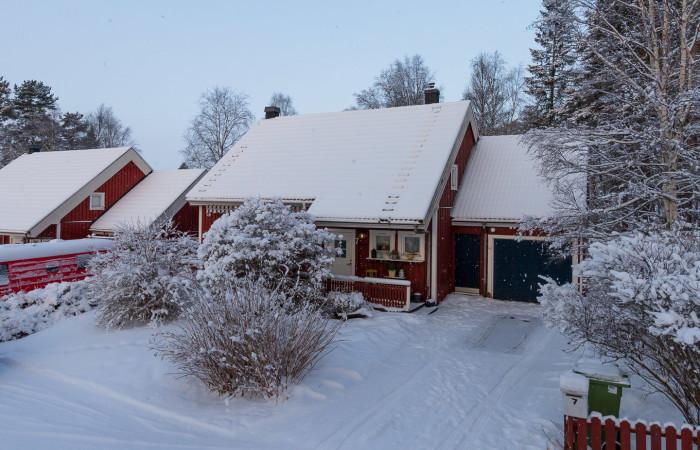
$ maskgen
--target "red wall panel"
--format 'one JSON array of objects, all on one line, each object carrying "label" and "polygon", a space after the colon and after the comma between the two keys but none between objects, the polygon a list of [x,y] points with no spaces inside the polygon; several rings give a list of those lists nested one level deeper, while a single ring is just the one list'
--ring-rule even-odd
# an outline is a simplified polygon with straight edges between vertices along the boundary
[{"label": "red wall panel", "polygon": [[[91,223],[107,210],[140,181],[146,176],[138,167],[134,162],[130,161],[112,177],[102,185],[95,190],[95,192],[105,192],[105,210],[90,210],[90,196],[88,195],[83,201],[60,220],[61,225],[60,238],[66,240],[84,238],[88,236]],[[41,237],[56,237],[56,232],[55,225],[52,225],[38,235]]]},{"label": "red wall panel", "polygon": [[175,215],[173,218],[173,222],[176,230],[190,234],[196,237],[198,233],[198,207],[185,204]]}]

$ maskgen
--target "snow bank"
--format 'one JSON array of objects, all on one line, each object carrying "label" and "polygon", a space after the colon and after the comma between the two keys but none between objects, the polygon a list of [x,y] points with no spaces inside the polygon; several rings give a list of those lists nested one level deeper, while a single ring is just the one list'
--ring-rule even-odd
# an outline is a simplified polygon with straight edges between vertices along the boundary
[{"label": "snow bank", "polygon": [[83,281],[72,282],[52,283],[41,289],[36,289],[26,293],[13,293],[0,298],[0,342],[16,339],[29,335],[46,328],[63,319],[89,311],[96,304],[88,300]]}]

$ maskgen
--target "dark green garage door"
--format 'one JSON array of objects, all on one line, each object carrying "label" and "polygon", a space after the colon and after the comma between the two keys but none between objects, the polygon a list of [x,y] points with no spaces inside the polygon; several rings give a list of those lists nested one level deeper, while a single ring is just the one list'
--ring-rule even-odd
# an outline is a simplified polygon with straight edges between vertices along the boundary
[{"label": "dark green garage door", "polygon": [[494,239],[494,254],[493,297],[498,299],[526,301],[535,302],[538,294],[538,284],[543,282],[538,275],[544,275],[561,282],[571,281],[571,258],[561,261],[551,261],[546,249],[546,245],[543,241],[531,240],[523,240],[519,242],[513,239]]}]

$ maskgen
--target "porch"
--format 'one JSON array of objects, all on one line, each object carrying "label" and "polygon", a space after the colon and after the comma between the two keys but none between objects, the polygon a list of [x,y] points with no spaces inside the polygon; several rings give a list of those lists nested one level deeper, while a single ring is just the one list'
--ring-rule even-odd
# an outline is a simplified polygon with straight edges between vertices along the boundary
[{"label": "porch", "polygon": [[326,292],[346,292],[344,293],[356,292],[362,293],[365,300],[383,309],[390,311],[410,311],[411,305],[411,281],[407,280],[366,277],[347,276],[334,274],[326,280]]}]

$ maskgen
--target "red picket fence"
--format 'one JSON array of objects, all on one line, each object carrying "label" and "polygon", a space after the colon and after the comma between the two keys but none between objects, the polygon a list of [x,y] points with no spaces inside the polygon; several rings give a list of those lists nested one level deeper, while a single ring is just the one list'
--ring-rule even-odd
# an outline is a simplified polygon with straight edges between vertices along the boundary
[{"label": "red picket fence", "polygon": [[680,431],[672,424],[666,424],[663,428],[657,423],[647,424],[641,420],[632,425],[628,420],[606,417],[603,422],[601,416],[594,413],[588,419],[565,416],[565,449],[570,450],[587,450],[589,444],[588,439],[590,434],[590,448],[594,450],[610,450],[618,448],[622,450],[695,450],[700,449],[700,427],[683,426]]},{"label": "red picket fence", "polygon": [[380,278],[371,278],[349,277],[333,275],[333,278],[327,279],[325,288],[327,292],[335,291],[340,292],[358,292],[362,293],[365,300],[369,302],[386,308],[397,309],[408,311],[410,307],[410,282],[406,281],[401,282],[398,280],[384,280]]}]

